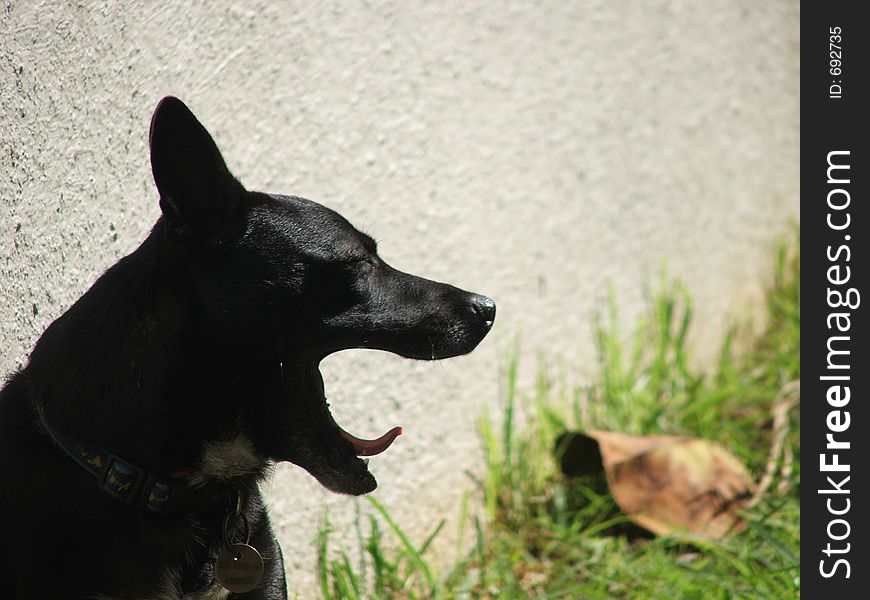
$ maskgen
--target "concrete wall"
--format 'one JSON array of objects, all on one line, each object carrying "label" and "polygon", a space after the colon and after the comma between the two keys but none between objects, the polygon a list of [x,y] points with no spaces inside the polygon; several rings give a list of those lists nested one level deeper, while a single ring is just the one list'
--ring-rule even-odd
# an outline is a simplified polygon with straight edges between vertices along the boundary
[{"label": "concrete wall", "polygon": [[[693,292],[699,312],[694,337],[702,351],[716,346],[726,316],[750,312],[769,273],[771,244],[799,214],[799,4],[796,0],[584,2],[307,2],[238,1],[137,3],[0,0],[0,373],[22,366],[35,339],[108,265],[135,247],[159,214],[146,151],[147,122],[158,98],[171,92],[185,100],[214,135],[231,168],[249,188],[307,196],[335,208],[380,240],[381,254],[395,266],[488,294],[500,305],[495,331],[472,356],[436,364],[418,364],[375,353],[346,353],[328,359],[324,371],[336,418],[357,435],[375,436],[397,423],[408,433],[374,463],[380,497],[409,529],[429,527],[442,512],[454,517],[461,491],[472,487],[464,471],[480,469],[476,422],[484,404],[496,404],[502,351],[522,331],[524,350],[559,356],[579,378],[594,374],[590,320],[612,281],[628,322],[643,309],[641,284],[663,264]],[[313,586],[314,536],[325,506],[340,528],[351,520],[358,501],[330,495],[300,469],[283,465],[270,485],[270,498],[293,589]]]}]

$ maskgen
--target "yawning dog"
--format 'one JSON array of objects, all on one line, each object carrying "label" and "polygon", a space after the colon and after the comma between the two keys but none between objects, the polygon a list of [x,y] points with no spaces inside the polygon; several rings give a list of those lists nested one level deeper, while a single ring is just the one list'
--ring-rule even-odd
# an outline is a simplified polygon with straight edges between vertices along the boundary
[{"label": "yawning dog", "polygon": [[304,468],[331,491],[357,495],[372,491],[377,485],[362,457],[383,452],[401,431],[396,427],[377,440],[361,440],[344,431],[330,415],[318,366],[323,357],[344,349],[369,347],[424,361],[452,357],[473,351],[494,324],[495,304],[489,298],[398,271],[379,258],[375,242],[334,211],[303,198],[247,191],[229,171],[211,136],[181,101],[167,96],[154,111],[149,136],[152,170],[163,213],[141,246],[105,272],[74,305],[48,327],[35,346],[25,368],[11,377],[0,394],[0,591],[3,598],[75,599],[80,598],[287,598],[282,559],[258,487],[274,463],[286,460]]}]

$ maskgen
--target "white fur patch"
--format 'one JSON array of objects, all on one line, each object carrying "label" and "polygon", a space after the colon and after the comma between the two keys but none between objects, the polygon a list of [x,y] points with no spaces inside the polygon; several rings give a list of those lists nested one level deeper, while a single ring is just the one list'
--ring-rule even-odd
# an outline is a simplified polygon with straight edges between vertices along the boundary
[{"label": "white fur patch", "polygon": [[218,584],[215,584],[210,590],[206,590],[183,596],[182,600],[226,600],[229,596],[230,592]]},{"label": "white fur patch", "polygon": [[[225,600],[229,597],[230,592],[217,583],[208,588],[188,594],[181,595],[180,572],[177,567],[164,567],[161,571],[161,581],[156,591],[142,600]],[[91,596],[89,600],[113,600],[112,598],[102,595]]]},{"label": "white fur patch", "polygon": [[180,582],[180,571],[177,567],[171,566],[161,569],[161,582],[153,600],[179,600],[181,597]]},{"label": "white fur patch", "polygon": [[225,589],[216,582],[212,587],[181,596],[180,585],[180,573],[178,569],[174,567],[167,567],[162,570],[161,583],[155,595],[143,600],[226,600],[229,596],[230,592]]},{"label": "white fur patch", "polygon": [[[212,588],[190,594],[180,596],[175,593],[170,595],[164,594],[165,588],[160,591],[157,596],[151,596],[141,600],[226,600],[231,593],[218,584],[215,584]],[[114,600],[108,597],[100,595],[92,597],[91,600]]]},{"label": "white fur patch", "polygon": [[199,468],[190,477],[190,483],[195,486],[203,486],[214,480],[224,481],[233,479],[241,476],[249,476],[263,469],[266,462],[263,458],[257,455],[252,442],[246,434],[240,434],[234,438],[229,440],[209,442],[205,446]]}]

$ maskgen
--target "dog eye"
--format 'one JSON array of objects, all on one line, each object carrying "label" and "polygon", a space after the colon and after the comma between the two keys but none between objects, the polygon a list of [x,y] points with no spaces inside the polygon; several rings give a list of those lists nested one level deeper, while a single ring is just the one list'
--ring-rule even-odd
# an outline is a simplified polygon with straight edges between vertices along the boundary
[{"label": "dog eye", "polygon": [[354,263],[353,272],[358,276],[367,276],[372,273],[375,267],[374,261],[370,258],[365,258]]},{"label": "dog eye", "polygon": [[377,266],[377,260],[375,256],[369,255],[352,263],[354,268],[362,270],[366,272],[370,271]]},{"label": "dog eye", "polygon": [[358,259],[344,262],[335,265],[330,269],[325,269],[333,272],[344,280],[350,282],[369,275],[375,267],[375,262],[370,256]]}]

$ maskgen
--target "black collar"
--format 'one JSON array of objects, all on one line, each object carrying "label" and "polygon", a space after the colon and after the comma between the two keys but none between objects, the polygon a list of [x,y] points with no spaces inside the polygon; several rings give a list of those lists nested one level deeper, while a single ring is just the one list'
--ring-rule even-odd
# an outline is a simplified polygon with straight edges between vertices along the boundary
[{"label": "black collar", "polygon": [[215,493],[193,488],[186,484],[172,478],[152,473],[105,450],[86,447],[78,443],[62,441],[47,424],[41,407],[37,406],[36,411],[45,430],[58,448],[89,473],[96,477],[98,487],[110,496],[123,503],[136,506],[145,511],[157,515],[172,516],[213,507],[223,500],[229,502],[229,494]]}]

